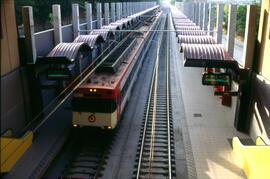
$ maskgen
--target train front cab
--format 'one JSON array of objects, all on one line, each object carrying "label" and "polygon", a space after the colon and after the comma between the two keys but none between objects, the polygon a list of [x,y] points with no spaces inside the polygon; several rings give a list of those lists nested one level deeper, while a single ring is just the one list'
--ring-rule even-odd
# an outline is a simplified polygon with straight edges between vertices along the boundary
[{"label": "train front cab", "polygon": [[72,122],[73,126],[78,128],[83,127],[91,126],[92,127],[99,127],[103,129],[113,129],[116,127],[117,123],[120,118],[120,99],[119,90],[108,89],[88,88],[78,88],[74,93],[72,101],[72,108],[73,112],[72,117]]}]

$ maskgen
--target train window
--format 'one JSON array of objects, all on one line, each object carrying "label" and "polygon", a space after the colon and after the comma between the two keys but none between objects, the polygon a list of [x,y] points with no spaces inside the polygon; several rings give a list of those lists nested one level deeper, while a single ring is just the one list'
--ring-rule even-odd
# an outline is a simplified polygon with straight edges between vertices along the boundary
[{"label": "train window", "polygon": [[107,113],[111,113],[115,111],[117,106],[116,103],[116,101],[111,99],[101,99],[99,98],[95,99],[81,98],[73,98],[72,103],[72,107],[73,111],[86,112],[94,112]]},{"label": "train window", "polygon": [[202,79],[202,84],[204,85],[217,86],[215,85],[226,86],[231,86],[231,75],[228,73],[204,73]]}]

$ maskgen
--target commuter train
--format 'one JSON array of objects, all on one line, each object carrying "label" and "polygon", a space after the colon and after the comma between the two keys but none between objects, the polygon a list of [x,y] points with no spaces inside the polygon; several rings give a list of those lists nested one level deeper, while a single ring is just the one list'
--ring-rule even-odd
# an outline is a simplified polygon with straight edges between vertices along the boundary
[{"label": "commuter train", "polygon": [[140,59],[133,60],[129,59],[126,63],[122,63],[117,72],[114,74],[99,72],[94,74],[88,79],[87,83],[82,85],[75,91],[74,96],[72,103],[73,109],[73,124],[76,128],[79,124],[80,127],[87,126],[95,126],[110,129],[115,127],[119,119],[125,105],[130,95],[130,92],[135,80],[139,70],[140,66]]},{"label": "commuter train", "polygon": [[[72,108],[73,112],[72,117],[72,122],[74,127],[87,127],[85,126],[99,127],[103,129],[114,129],[119,121],[125,106],[131,94],[132,88],[135,82],[143,62],[143,59],[141,55],[145,49],[149,44],[149,38],[154,34],[150,32],[145,32],[139,35],[127,37],[127,39],[115,52],[111,52],[99,68],[87,79],[85,83],[79,86],[74,92],[72,102]],[[152,19],[153,25],[145,24],[139,28],[142,30],[155,28],[157,24],[160,14],[158,16]]]}]

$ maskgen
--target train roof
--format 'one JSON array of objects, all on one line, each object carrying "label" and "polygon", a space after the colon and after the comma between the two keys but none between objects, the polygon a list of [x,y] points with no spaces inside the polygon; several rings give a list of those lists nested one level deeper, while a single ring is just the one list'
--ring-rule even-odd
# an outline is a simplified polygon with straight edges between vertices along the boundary
[{"label": "train roof", "polygon": [[[135,46],[128,55],[126,59],[127,60],[124,60],[118,68],[118,69],[115,73],[103,72],[95,72],[91,75],[90,76],[85,83],[80,86],[79,89],[85,88],[108,89],[114,89],[119,84],[121,80],[125,75],[125,74],[129,68],[132,63],[136,53],[137,53],[137,51],[143,42],[143,39],[145,38],[137,38],[137,44],[139,44]],[[139,29],[143,31],[144,31],[149,29],[149,26],[143,26]],[[149,33],[145,32],[143,33],[143,37],[144,37]]]}]

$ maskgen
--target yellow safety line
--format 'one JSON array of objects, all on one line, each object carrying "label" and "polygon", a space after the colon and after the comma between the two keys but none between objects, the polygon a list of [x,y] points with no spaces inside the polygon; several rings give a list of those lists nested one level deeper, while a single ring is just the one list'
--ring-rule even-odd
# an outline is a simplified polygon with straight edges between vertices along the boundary
[{"label": "yellow safety line", "polygon": [[153,94],[154,92],[154,100],[153,109],[152,122],[151,139],[150,143],[150,147],[149,164],[150,162],[149,169],[150,176],[151,178],[152,168],[152,163],[154,159],[154,151],[155,145],[154,147],[155,139],[155,130],[156,114],[157,92],[158,76],[159,59],[159,57],[160,45],[158,46],[157,55],[157,59],[155,67],[156,71],[155,76],[155,84]]},{"label": "yellow safety line", "polygon": [[[150,94],[148,98],[147,107],[146,116],[144,126],[144,130],[143,134],[141,147],[140,151],[140,155],[143,155],[142,154],[144,143],[146,131],[148,118],[149,114],[150,105],[152,96],[152,91],[154,83],[154,78],[157,71],[156,72],[156,68],[154,68],[151,80],[150,91],[149,89]],[[137,175],[136,179],[140,179],[137,177],[139,177],[140,169],[141,159],[142,157],[141,156],[139,157],[138,166]],[[155,61],[155,67],[157,62],[158,61]]]}]

